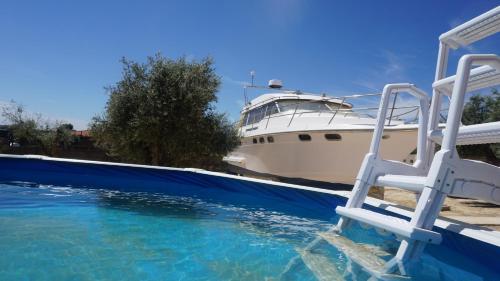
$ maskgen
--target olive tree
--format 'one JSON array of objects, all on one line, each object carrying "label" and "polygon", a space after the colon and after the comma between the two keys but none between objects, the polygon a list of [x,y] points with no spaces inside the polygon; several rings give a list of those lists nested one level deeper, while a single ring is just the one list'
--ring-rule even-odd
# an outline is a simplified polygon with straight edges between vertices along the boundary
[{"label": "olive tree", "polygon": [[201,167],[210,168],[220,164],[222,156],[234,147],[238,140],[234,126],[227,120],[226,116],[215,111],[214,104],[217,100],[216,94],[220,85],[220,78],[216,75],[212,60],[208,58],[198,61],[189,61],[185,58],[170,59],[158,54],[153,57],[148,57],[147,62],[143,63],[122,59],[123,67],[121,80],[114,85],[107,88],[109,95],[104,111],[101,115],[94,117],[91,123],[91,133],[98,146],[108,151],[111,156],[130,162],[159,165]]},{"label": "olive tree", "polygon": [[40,114],[28,114],[22,105],[13,102],[2,108],[2,115],[9,124],[9,129],[12,135],[14,141],[18,143],[22,146],[32,146],[40,149],[42,153],[51,156],[57,156],[57,150],[60,148],[66,148],[72,144],[75,140],[75,138],[71,133],[73,125],[68,123],[64,124],[59,121],[51,122],[47,120],[44,120]]},{"label": "olive tree", "polygon": [[[490,96],[474,95],[471,97],[464,107],[462,122],[465,125],[480,124],[480,123],[500,121],[500,93],[494,88]],[[492,164],[499,165],[500,161],[495,153],[498,149],[498,144],[481,144],[477,145],[457,146],[458,151],[462,157],[471,158],[483,158],[488,162]]]}]

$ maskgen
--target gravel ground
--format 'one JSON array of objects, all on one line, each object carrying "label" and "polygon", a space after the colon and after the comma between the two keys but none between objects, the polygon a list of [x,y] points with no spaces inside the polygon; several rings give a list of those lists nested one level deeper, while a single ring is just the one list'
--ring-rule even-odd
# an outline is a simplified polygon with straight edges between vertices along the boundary
[{"label": "gravel ground", "polygon": [[[500,231],[500,206],[477,200],[468,199],[452,198],[446,198],[444,206],[439,216],[445,217],[472,224],[489,228]],[[416,198],[415,193],[395,188],[386,187],[384,193],[384,200],[395,203],[408,208],[415,208],[416,202]]]}]

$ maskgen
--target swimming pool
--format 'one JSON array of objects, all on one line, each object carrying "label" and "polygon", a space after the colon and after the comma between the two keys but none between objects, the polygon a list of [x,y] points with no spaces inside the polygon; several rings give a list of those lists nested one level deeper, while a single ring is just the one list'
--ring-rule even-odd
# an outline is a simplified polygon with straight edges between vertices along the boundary
[{"label": "swimming pool", "polygon": [[[317,237],[317,233],[329,229],[338,219],[333,210],[336,205],[346,203],[344,197],[311,189],[251,180],[194,170],[149,168],[145,167],[95,163],[9,157],[0,157],[0,280],[265,280],[317,280],[315,276],[298,256],[299,252]],[[495,266],[499,256],[498,247],[444,230],[439,230],[445,235],[443,245],[429,247],[412,276],[414,280],[500,280],[500,274]],[[318,253],[329,259],[322,267],[331,266],[341,280],[365,280],[370,276],[342,253],[324,242],[318,249]],[[349,237],[358,242],[377,245],[379,250],[393,252],[397,246],[396,241],[357,226],[347,232]]]}]

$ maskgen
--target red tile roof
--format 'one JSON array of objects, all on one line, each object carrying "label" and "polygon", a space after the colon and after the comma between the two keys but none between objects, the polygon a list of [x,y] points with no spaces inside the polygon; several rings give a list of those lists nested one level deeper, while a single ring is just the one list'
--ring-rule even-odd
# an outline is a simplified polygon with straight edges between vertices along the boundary
[{"label": "red tile roof", "polygon": [[81,130],[77,131],[72,131],[72,135],[76,136],[89,137],[90,137],[90,131],[88,130]]}]

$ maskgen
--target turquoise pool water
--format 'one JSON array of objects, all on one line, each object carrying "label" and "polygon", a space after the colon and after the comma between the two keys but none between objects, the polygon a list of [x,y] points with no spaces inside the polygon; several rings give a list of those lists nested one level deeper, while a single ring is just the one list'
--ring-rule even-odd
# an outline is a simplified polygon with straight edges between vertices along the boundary
[{"label": "turquoise pool water", "polygon": [[[124,192],[99,189],[62,187],[23,183],[0,183],[0,280],[276,280],[317,280],[315,276],[297,256],[297,249],[303,248],[315,238],[318,231],[324,231],[331,227],[337,219],[334,215],[329,219],[316,219],[300,215],[302,211],[283,212],[278,203],[269,207],[244,204],[219,202],[193,197],[172,196],[158,193]],[[461,255],[448,250],[430,247],[412,277],[413,280],[499,280],[496,273]],[[326,244],[318,250],[331,261],[327,266],[334,266],[340,280],[366,280],[371,276],[351,263],[345,254]],[[348,234],[355,240],[373,243],[391,253],[397,245],[396,241],[379,236],[374,231],[355,228]]]}]

